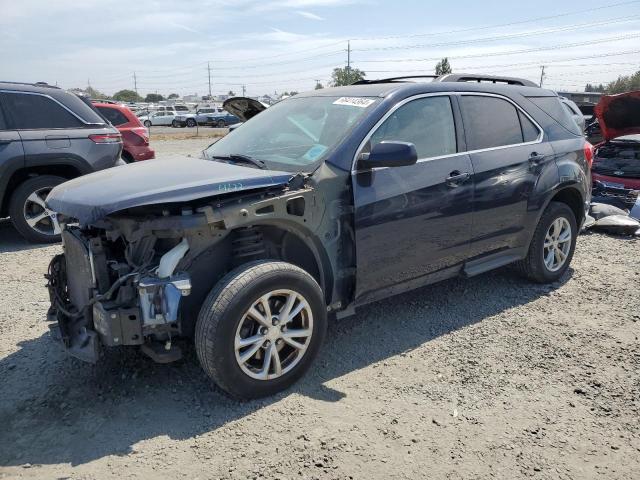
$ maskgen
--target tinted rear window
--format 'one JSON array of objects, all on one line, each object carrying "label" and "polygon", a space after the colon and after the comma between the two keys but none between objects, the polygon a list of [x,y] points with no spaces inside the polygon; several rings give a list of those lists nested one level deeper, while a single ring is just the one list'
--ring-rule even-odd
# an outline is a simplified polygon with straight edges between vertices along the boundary
[{"label": "tinted rear window", "polygon": [[540,108],[544,112],[559,123],[566,129],[572,133],[578,135],[583,135],[576,123],[571,117],[561,103],[557,96],[548,96],[546,97],[527,97],[530,101]]},{"label": "tinted rear window", "polygon": [[105,107],[98,106],[96,107],[100,112],[112,125],[117,126],[125,124],[129,121],[123,113],[118,110],[114,108]]},{"label": "tinted rear window", "polygon": [[462,95],[460,99],[464,117],[465,133],[469,150],[475,150],[509,145],[523,143],[523,136],[517,109],[509,102],[499,98],[484,96]]},{"label": "tinted rear window", "polygon": [[63,107],[51,99],[41,95],[18,93],[6,93],[2,95],[3,106],[9,114],[15,129],[34,129],[77,128],[82,127],[83,123]]}]

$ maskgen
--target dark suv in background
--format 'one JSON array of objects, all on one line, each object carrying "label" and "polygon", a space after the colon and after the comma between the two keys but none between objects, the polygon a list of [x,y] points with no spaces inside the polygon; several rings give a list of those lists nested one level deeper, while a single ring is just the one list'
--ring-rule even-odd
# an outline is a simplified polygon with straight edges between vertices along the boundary
[{"label": "dark suv in background", "polygon": [[58,88],[44,84],[25,84],[0,81],[0,218],[9,216],[17,231],[29,241],[42,243],[60,241],[60,230],[55,213],[45,206],[45,198],[53,187],[70,179],[88,173],[114,166],[121,156],[122,140],[118,131],[81,98]]},{"label": "dark suv in background", "polygon": [[62,215],[64,254],[55,257],[48,268],[52,329],[72,355],[90,362],[98,361],[105,347],[138,346],[155,361],[166,362],[181,358],[175,337],[192,339],[203,369],[222,389],[242,399],[269,395],[291,385],[310,366],[325,336],[327,318],[351,315],[358,306],[454,276],[473,276],[514,262],[532,282],[558,281],[569,266],[590,199],[592,149],[555,94],[524,80],[451,75],[427,83],[390,79],[299,94],[269,107],[205,150],[205,159],[182,157],[130,165],[76,179],[54,188],[46,203]]}]

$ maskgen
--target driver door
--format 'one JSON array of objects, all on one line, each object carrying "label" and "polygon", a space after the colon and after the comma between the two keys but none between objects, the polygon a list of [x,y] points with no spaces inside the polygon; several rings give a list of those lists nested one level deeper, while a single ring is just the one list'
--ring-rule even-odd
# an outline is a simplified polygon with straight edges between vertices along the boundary
[{"label": "driver door", "polygon": [[383,167],[365,170],[356,169],[352,176],[354,196],[357,263],[356,303],[364,303],[428,283],[435,277],[442,278],[458,273],[467,256],[471,234],[473,206],[473,171],[469,156],[463,152],[461,130],[457,130],[452,99],[447,95],[435,95],[413,99],[390,112],[385,119],[372,133],[359,155],[381,141],[398,141],[414,143],[419,159],[414,165],[396,167]]}]

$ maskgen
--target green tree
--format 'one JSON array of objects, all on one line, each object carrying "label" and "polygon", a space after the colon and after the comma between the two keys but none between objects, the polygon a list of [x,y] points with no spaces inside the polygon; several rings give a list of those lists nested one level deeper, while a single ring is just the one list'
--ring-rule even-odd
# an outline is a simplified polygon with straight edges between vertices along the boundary
[{"label": "green tree", "polygon": [[230,90],[227,95],[231,97],[232,97],[236,96],[235,92],[234,92],[231,90]]},{"label": "green tree", "polygon": [[117,101],[130,102],[140,101],[141,97],[134,91],[125,89],[126,90],[121,90],[117,92],[113,95],[113,99]]},{"label": "green tree", "polygon": [[332,75],[332,80],[331,82],[332,86],[343,86],[350,85],[358,81],[363,80],[366,74],[362,71],[356,68],[345,67],[343,68],[334,68]]},{"label": "green tree", "polygon": [[107,95],[95,89],[90,86],[88,86],[84,91],[90,98],[95,99],[108,99],[111,98]]},{"label": "green tree", "polygon": [[605,92],[608,94],[615,94],[622,93],[635,90],[640,90],[640,70],[635,73],[631,75],[625,76],[620,76],[614,81],[609,83],[606,87]]},{"label": "green tree", "polygon": [[150,103],[155,103],[164,100],[164,98],[162,95],[154,93],[149,93],[145,98],[145,102]]},{"label": "green tree", "polygon": [[447,57],[444,57],[441,61],[436,64],[435,69],[435,74],[438,75],[443,75],[452,73],[452,70],[449,62]]},{"label": "green tree", "polygon": [[314,89],[317,90],[323,89],[324,88],[322,84],[323,83],[317,82]]},{"label": "green tree", "polygon": [[180,96],[176,93],[173,93],[169,94],[167,98],[170,99],[178,99],[179,97]]}]

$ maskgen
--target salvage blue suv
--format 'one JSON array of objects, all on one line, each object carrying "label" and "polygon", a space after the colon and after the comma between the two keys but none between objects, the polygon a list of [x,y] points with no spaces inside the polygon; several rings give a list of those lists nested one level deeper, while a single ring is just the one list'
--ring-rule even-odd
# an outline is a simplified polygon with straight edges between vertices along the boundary
[{"label": "salvage blue suv", "polygon": [[326,333],[327,319],[352,314],[358,306],[450,277],[475,275],[515,262],[526,277],[537,282],[554,282],[567,271],[589,200],[591,148],[554,94],[524,80],[452,75],[427,82],[391,78],[297,95],[268,108],[207,149],[203,159],[181,157],[129,165],[75,179],[54,188],[46,202],[59,215],[63,228],[64,253],[53,258],[48,273],[52,330],[72,355],[96,363],[106,348],[137,346],[159,363],[181,358],[177,337],[191,338],[205,372],[226,392],[243,399],[269,395],[286,388],[302,376],[317,355]]}]

